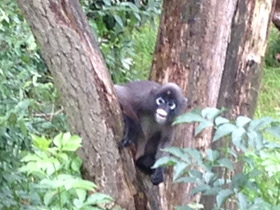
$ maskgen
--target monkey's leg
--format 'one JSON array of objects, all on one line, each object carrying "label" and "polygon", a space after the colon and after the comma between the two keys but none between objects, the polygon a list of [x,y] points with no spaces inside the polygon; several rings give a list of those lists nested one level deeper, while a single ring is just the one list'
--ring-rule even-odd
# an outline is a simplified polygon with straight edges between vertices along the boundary
[{"label": "monkey's leg", "polygon": [[145,155],[141,157],[136,161],[136,165],[140,170],[149,175],[153,175],[151,177],[151,181],[154,185],[158,185],[160,183],[164,181],[164,168],[160,167],[155,169],[150,168],[154,165],[155,161],[155,156],[153,155]]},{"label": "monkey's leg", "polygon": [[164,168],[160,167],[159,167],[155,169],[151,177],[151,182],[155,185],[157,185],[164,181]]},{"label": "monkey's leg", "polygon": [[140,170],[149,175],[153,174],[154,170],[154,169],[150,168],[154,165],[155,161],[155,156],[151,154],[142,156],[138,159],[137,158],[136,165]]},{"label": "monkey's leg", "polygon": [[[167,134],[164,138],[160,138],[155,157],[155,161],[162,157],[167,156],[169,154],[164,151],[161,150],[169,146],[170,146],[170,136],[167,136]],[[155,185],[157,185],[164,181],[164,168],[160,167],[159,167],[154,170],[152,175],[151,178],[151,182]]]},{"label": "monkey's leg", "polygon": [[121,147],[125,147],[131,145],[133,143],[135,143],[136,145],[138,137],[142,134],[142,130],[140,124],[134,120],[126,116],[124,116],[124,125],[125,123],[124,132],[123,138],[121,142]]}]

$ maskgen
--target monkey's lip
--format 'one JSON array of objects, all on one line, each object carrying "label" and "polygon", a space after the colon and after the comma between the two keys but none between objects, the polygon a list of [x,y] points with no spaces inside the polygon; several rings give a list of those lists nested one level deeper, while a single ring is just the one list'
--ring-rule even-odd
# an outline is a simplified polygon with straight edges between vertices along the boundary
[{"label": "monkey's lip", "polygon": [[161,109],[157,109],[156,111],[156,115],[162,118],[166,118],[167,114],[167,112],[165,110]]},{"label": "monkey's lip", "polygon": [[160,124],[164,124],[166,122],[167,112],[165,110],[161,109],[157,109],[155,116],[156,120],[156,122]]}]

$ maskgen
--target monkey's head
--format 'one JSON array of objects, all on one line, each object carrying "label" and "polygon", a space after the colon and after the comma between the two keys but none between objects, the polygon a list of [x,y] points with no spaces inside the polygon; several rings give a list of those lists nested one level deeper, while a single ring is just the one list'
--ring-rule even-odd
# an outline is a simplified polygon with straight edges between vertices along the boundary
[{"label": "monkey's head", "polygon": [[186,106],[187,102],[187,100],[183,95],[182,91],[180,87],[174,83],[168,83],[163,85],[159,88],[155,90],[154,95],[155,93],[154,105],[155,109],[154,112],[155,120],[158,124],[162,125],[167,124],[171,124],[175,117],[176,117],[183,112]]}]

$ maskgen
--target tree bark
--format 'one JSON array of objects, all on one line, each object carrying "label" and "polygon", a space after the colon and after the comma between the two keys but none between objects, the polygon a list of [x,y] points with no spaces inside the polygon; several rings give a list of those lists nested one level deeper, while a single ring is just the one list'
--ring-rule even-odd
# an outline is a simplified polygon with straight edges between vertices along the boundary
[{"label": "tree bark", "polygon": [[272,21],[278,30],[280,30],[280,0],[276,0],[275,8],[274,11]]},{"label": "tree bark", "polygon": [[[17,0],[18,3],[31,27],[37,41],[41,49],[44,59],[54,78],[54,82],[60,93],[71,131],[76,134],[80,135],[83,139],[83,145],[79,153],[83,160],[86,179],[95,181],[100,187],[102,191],[111,195],[121,207],[132,210],[135,209],[133,197],[135,193],[131,180],[135,175],[134,165],[130,163],[121,160],[130,160],[128,152],[124,151],[121,158],[118,148],[118,143],[122,136],[122,121],[119,107],[107,69],[97,44],[93,37],[89,26],[77,0],[68,1],[62,0]],[[129,167],[130,173],[127,173]]]},{"label": "tree bark", "polygon": [[[235,0],[223,1],[215,0],[211,1],[195,0],[164,0],[163,9],[150,79],[163,83],[170,81],[176,82],[183,88],[189,101],[189,109],[209,107],[225,107],[229,109],[228,117],[233,118],[239,114],[252,116],[256,102],[262,68],[262,62],[266,47],[266,43],[273,4],[272,0]],[[178,129],[175,140],[177,146],[192,147],[203,150],[210,146],[212,135],[212,131],[208,130],[198,137],[194,139],[194,125],[183,126]],[[168,209],[175,205],[186,205],[198,198],[188,196],[192,185],[172,184],[169,177],[169,181],[165,183],[164,198],[169,201]],[[202,197],[201,201],[204,205],[204,209],[213,209],[213,197]]]},{"label": "tree bark", "polygon": [[132,157],[133,150],[124,149],[120,152],[118,147],[122,134],[122,120],[119,107],[108,72],[100,51],[85,17],[77,0],[68,1],[62,0],[19,0],[17,1],[30,25],[37,42],[41,49],[44,59],[54,78],[55,84],[62,98],[63,105],[66,113],[70,129],[74,133],[80,135],[83,139],[83,145],[79,153],[83,161],[84,177],[97,183],[101,190],[106,193],[111,195],[116,201],[116,206],[129,210],[144,210],[148,209],[157,210],[159,206],[164,206],[164,202],[160,197],[159,188],[152,185],[150,181],[150,177],[145,175],[136,169]]}]

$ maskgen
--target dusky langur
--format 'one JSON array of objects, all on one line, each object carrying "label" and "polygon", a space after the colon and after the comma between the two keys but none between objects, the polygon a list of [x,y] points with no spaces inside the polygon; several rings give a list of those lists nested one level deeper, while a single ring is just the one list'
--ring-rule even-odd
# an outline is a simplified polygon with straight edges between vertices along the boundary
[{"label": "dusky langur", "polygon": [[155,186],[164,181],[164,171],[161,167],[154,169],[151,168],[157,159],[165,155],[165,153],[161,150],[171,144],[173,137],[173,130],[172,123],[175,117],[176,117],[184,111],[188,100],[183,96],[181,88],[174,83],[167,83],[163,85],[150,81],[134,81],[136,82],[131,82],[121,85],[115,85],[116,92],[121,108],[125,125],[123,138],[121,142],[122,146],[128,146],[133,142],[136,146],[136,166],[146,173],[151,175],[151,181]]}]

